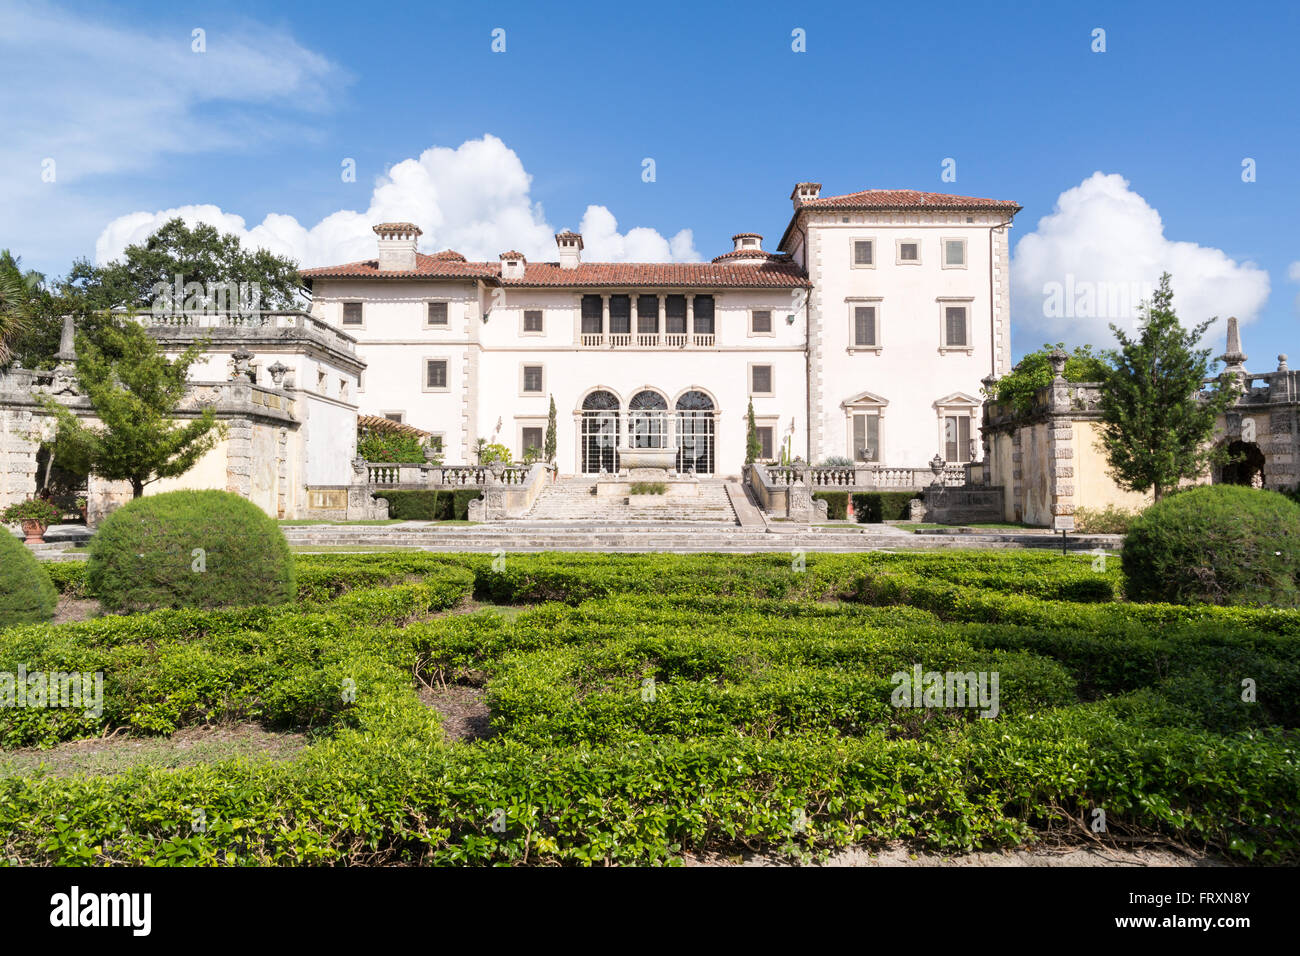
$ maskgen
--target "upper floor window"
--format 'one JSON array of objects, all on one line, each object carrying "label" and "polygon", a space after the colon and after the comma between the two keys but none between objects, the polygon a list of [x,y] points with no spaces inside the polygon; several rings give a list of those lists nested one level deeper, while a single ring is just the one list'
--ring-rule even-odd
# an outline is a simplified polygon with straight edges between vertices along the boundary
[{"label": "upper floor window", "polygon": [[444,301],[439,302],[429,302],[427,306],[426,325],[429,327],[447,327],[449,323],[448,320],[448,303]]},{"label": "upper floor window", "polygon": [[526,334],[539,334],[544,331],[543,322],[543,313],[541,309],[535,310],[525,310],[523,314],[523,332]]},{"label": "upper floor window", "polygon": [[943,249],[943,268],[965,268],[967,264],[966,253],[966,239],[944,239],[942,243]]},{"label": "upper floor window", "polygon": [[386,419],[393,422],[400,423],[404,423],[404,412],[396,411],[398,412],[385,412],[382,416]]},{"label": "upper floor window", "polygon": [[609,300],[609,334],[627,334],[631,332],[631,300],[629,295],[610,295]]},{"label": "upper floor window", "polygon": [[969,308],[964,305],[953,305],[949,304],[944,306],[944,313],[943,346],[949,348],[966,348],[970,347],[969,324]]},{"label": "upper floor window", "polygon": [[694,334],[714,334],[714,297],[707,295],[696,295],[694,299],[693,307],[694,317]]},{"label": "upper floor window", "polygon": [[918,240],[899,240],[897,246],[897,262],[900,264],[920,264],[920,245]]},{"label": "upper floor window", "polygon": [[637,328],[638,333],[645,334],[653,334],[658,332],[658,321],[659,301],[657,295],[640,295],[637,300],[637,311],[638,315]]},{"label": "upper floor window", "polygon": [[852,241],[852,266],[859,268],[874,267],[874,241],[869,239],[858,239]]},{"label": "upper floor window", "polygon": [[877,314],[875,305],[855,305],[853,309],[854,322],[853,343],[856,348],[874,348],[878,346],[877,329]]},{"label": "upper floor window", "polygon": [[765,364],[750,364],[750,395],[773,395],[773,366]]},{"label": "upper floor window", "polygon": [[448,370],[448,362],[444,359],[428,359],[425,364],[425,390],[445,390],[448,386],[447,374]]},{"label": "upper floor window", "polygon": [[665,332],[671,334],[683,334],[687,332],[687,312],[686,297],[682,295],[668,295],[665,299]]},{"label": "upper floor window", "polygon": [[521,392],[528,394],[540,394],[544,389],[543,365],[523,365],[522,370]]},{"label": "upper floor window", "polygon": [[603,330],[603,306],[602,297],[597,294],[587,294],[582,297],[581,306],[581,329],[584,334],[601,334]]},{"label": "upper floor window", "polygon": [[751,310],[751,314],[750,332],[754,335],[769,335],[773,333],[772,314],[771,310]]},{"label": "upper floor window", "polygon": [[343,305],[342,324],[345,326],[361,326],[363,323],[363,304],[360,302],[345,302]]}]

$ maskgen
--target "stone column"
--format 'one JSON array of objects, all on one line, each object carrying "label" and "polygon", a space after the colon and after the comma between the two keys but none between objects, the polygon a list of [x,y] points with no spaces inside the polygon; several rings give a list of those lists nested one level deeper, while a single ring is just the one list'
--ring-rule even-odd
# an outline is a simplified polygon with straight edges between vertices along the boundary
[{"label": "stone column", "polygon": [[656,334],[664,334],[666,331],[666,293],[659,293],[657,299]]},{"label": "stone column", "polygon": [[610,295],[606,293],[601,294],[602,306],[602,334],[608,334],[610,329]]},{"label": "stone column", "polygon": [[[637,301],[638,295],[634,292],[629,293],[630,309],[630,334],[634,335],[638,335],[638,303]],[[633,339],[634,343],[637,340]]]},{"label": "stone column", "polygon": [[694,295],[688,294],[685,296],[686,304],[686,333],[689,337],[694,334]]},{"label": "stone column", "polygon": [[1053,531],[1070,531],[1074,529],[1075,499],[1073,441],[1073,418],[1070,411],[1069,387],[1064,378],[1063,371],[1067,356],[1059,349],[1053,351],[1050,356],[1054,376],[1051,388],[1048,439],[1049,492]]}]

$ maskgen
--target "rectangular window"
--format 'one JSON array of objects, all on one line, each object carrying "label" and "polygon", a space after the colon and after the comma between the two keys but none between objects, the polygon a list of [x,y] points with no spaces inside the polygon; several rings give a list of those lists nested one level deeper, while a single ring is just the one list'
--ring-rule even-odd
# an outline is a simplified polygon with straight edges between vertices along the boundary
[{"label": "rectangular window", "polygon": [[447,389],[447,360],[426,360],[426,389]]},{"label": "rectangular window", "polygon": [[343,305],[343,313],[342,324],[345,326],[361,326],[363,323],[362,302],[345,302]]},{"label": "rectangular window", "polygon": [[531,448],[536,450],[539,454],[543,451],[544,439],[544,429],[540,427],[522,427],[521,455],[525,453]]},{"label": "rectangular window", "polygon": [[658,332],[658,297],[654,295],[639,295],[637,302],[637,310],[638,314],[637,331],[642,334],[654,334]]},{"label": "rectangular window", "polygon": [[967,333],[967,309],[963,306],[947,306],[945,310],[945,345],[949,347],[964,347],[968,346]]},{"label": "rectangular window", "polygon": [[965,463],[971,461],[970,448],[971,422],[970,416],[966,415],[945,416],[944,422],[945,440],[945,457],[948,462],[957,463]]},{"label": "rectangular window", "polygon": [[769,310],[754,310],[751,314],[751,334],[772,334],[772,312]]},{"label": "rectangular window", "polygon": [[428,302],[426,322],[428,327],[448,327],[448,302]]},{"label": "rectangular window", "polygon": [[855,462],[880,462],[879,433],[879,416],[875,414],[855,414],[852,419],[853,429],[853,440],[852,457]]},{"label": "rectangular window", "polygon": [[915,241],[899,241],[898,246],[898,261],[901,263],[919,263],[919,243]]},{"label": "rectangular window", "polygon": [[758,426],[756,430],[759,441],[760,449],[759,458],[765,461],[772,460],[774,457],[775,437],[775,428],[772,426]]},{"label": "rectangular window", "polygon": [[523,368],[523,378],[522,391],[526,393],[541,393],[543,390],[543,367],[540,365],[525,365]]},{"label": "rectangular window", "polygon": [[671,334],[683,334],[687,332],[687,312],[686,299],[684,295],[667,295],[665,301],[665,332]]},{"label": "rectangular window", "polygon": [[542,310],[525,310],[523,317],[523,331],[526,333],[543,333],[543,314]]},{"label": "rectangular window", "polygon": [[434,434],[429,437],[428,443],[430,448],[439,454],[442,454],[444,449],[444,436],[440,434]]},{"label": "rectangular window", "polygon": [[403,423],[404,419],[404,412],[385,412],[384,416],[387,420],[398,423]]},{"label": "rectangular window", "polygon": [[876,308],[872,306],[854,306],[854,345],[858,347],[876,347],[877,343],[876,328]]},{"label": "rectangular window", "polygon": [[610,326],[609,330],[610,334],[627,334],[631,332],[631,300],[629,295],[611,295],[609,301]]},{"label": "rectangular window", "polygon": [[853,266],[870,266],[874,264],[873,261],[874,245],[872,240],[855,240],[853,243]]},{"label": "rectangular window", "polygon": [[751,370],[751,394],[760,395],[772,394],[773,389],[773,371],[771,365],[752,365]]},{"label": "rectangular window", "polygon": [[602,327],[603,319],[603,308],[602,297],[597,294],[587,294],[582,297],[581,312],[582,334],[600,334],[604,331]]},{"label": "rectangular window", "polygon": [[962,239],[945,239],[943,243],[944,253],[944,260],[943,264],[945,268],[961,268],[966,266],[966,241]]},{"label": "rectangular window", "polygon": [[714,334],[714,300],[712,296],[694,296],[694,327],[693,331],[697,334]]}]

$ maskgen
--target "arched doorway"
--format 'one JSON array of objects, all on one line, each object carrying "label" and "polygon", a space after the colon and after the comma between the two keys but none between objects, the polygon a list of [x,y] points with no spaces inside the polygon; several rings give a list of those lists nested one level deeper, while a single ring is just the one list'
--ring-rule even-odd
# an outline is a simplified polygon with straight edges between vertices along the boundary
[{"label": "arched doorway", "polygon": [[1220,483],[1258,487],[1263,487],[1265,458],[1257,443],[1235,440],[1228,444],[1226,450],[1230,459],[1221,467]]},{"label": "arched doorway", "polygon": [[659,449],[667,447],[667,400],[657,392],[646,390],[634,395],[629,403],[629,447]]},{"label": "arched doorway", "polygon": [[713,474],[715,469],[714,430],[715,405],[709,396],[699,390],[690,390],[680,396],[676,403],[677,429],[677,471],[682,472],[693,472],[699,474]]},{"label": "arched doorway", "polygon": [[611,473],[617,471],[617,449],[619,441],[619,399],[610,391],[598,390],[588,395],[583,401],[581,431],[581,466],[583,474],[596,474],[603,471]]}]

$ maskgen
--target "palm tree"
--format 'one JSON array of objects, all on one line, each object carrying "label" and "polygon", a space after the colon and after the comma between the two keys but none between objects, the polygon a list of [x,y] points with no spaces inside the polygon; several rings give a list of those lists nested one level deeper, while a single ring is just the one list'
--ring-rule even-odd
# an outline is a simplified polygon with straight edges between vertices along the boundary
[{"label": "palm tree", "polygon": [[31,292],[43,278],[38,272],[28,272],[25,276],[21,270],[21,260],[11,256],[8,250],[0,250],[0,365],[6,364],[12,356],[12,347],[17,337],[31,325]]}]

